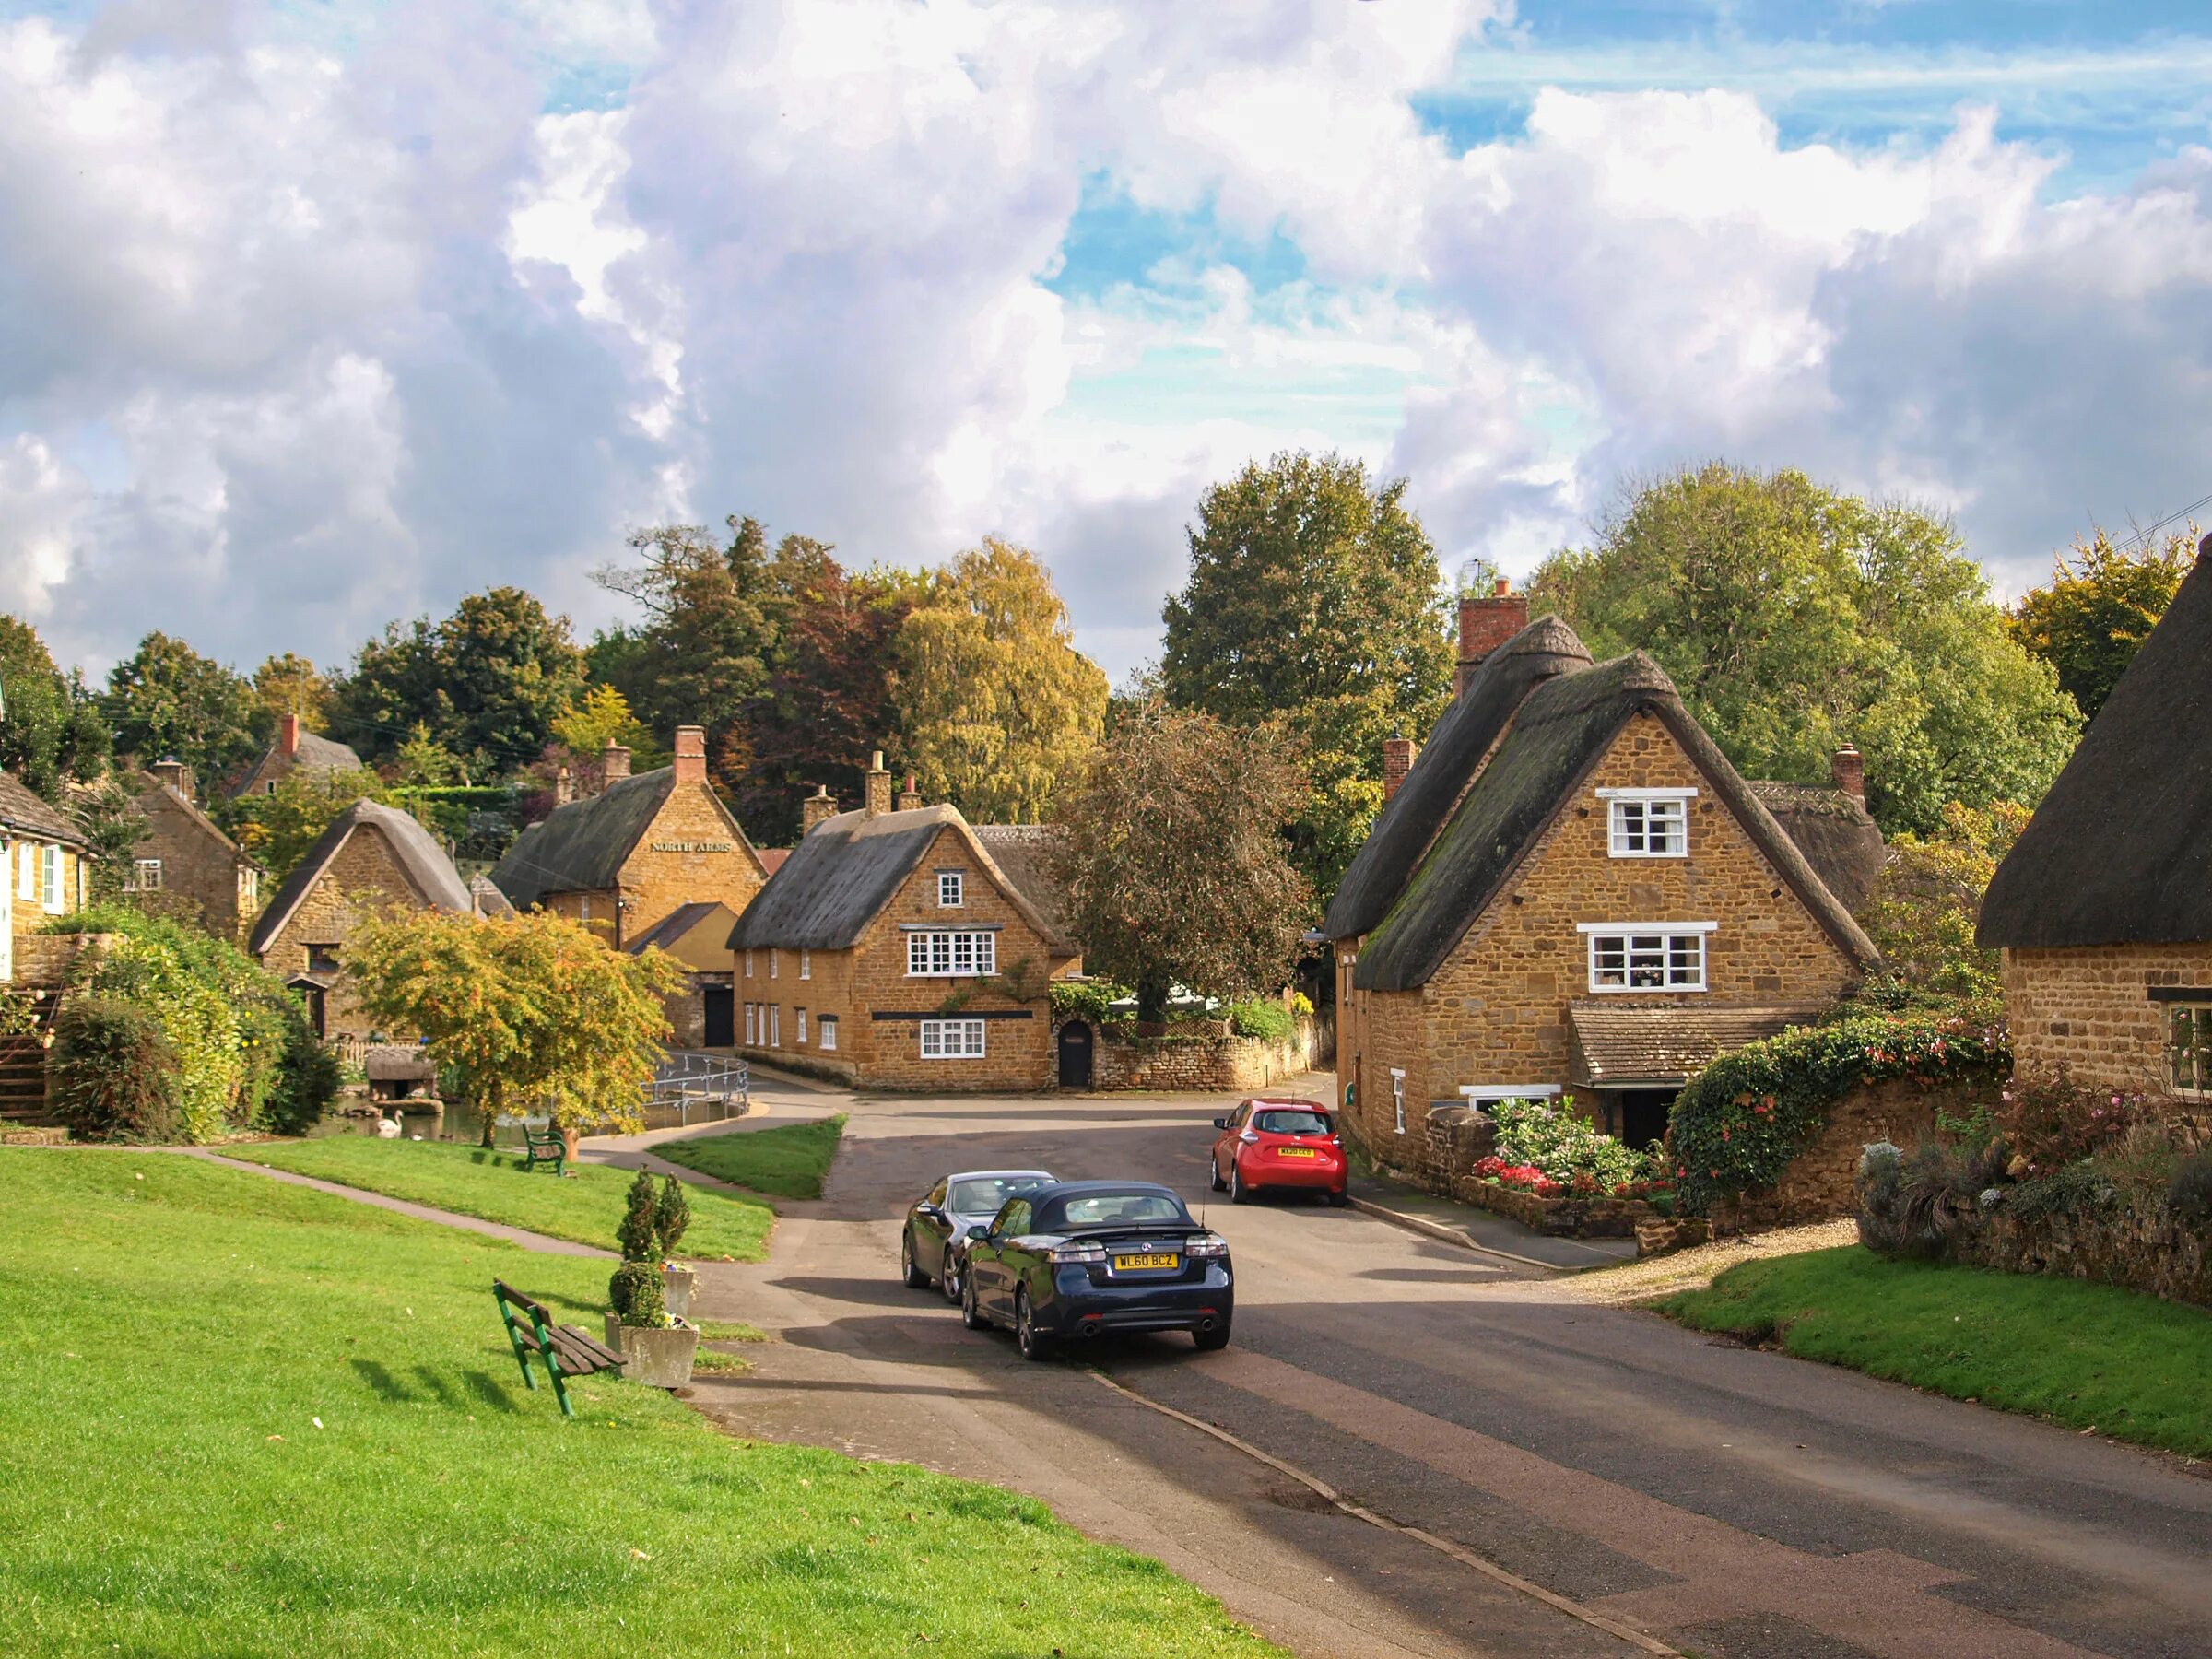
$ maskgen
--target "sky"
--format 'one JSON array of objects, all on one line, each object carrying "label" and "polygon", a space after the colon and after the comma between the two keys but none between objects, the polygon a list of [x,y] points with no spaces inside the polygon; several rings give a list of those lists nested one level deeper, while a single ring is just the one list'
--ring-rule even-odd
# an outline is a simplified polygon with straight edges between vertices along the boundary
[{"label": "sky", "polygon": [[529,586],[588,634],[623,613],[589,578],[639,525],[747,515],[834,542],[848,563],[934,563],[996,534],[1036,548],[1067,597],[1079,641],[1117,680],[1158,650],[1160,602],[1182,579],[1186,526],[1206,485],[1282,449],[1339,449],[1407,486],[1448,571],[1478,556],[1516,575],[1588,535],[1633,478],[1719,456],[1948,512],[2002,595],[2044,580],[2053,553],[2092,524],[2147,524],[2212,493],[2212,37],[2200,0],[139,0],[40,6],[0,0],[0,603],[97,676],[158,627],[244,668],[288,649],[336,666],[382,626],[500,582]]}]

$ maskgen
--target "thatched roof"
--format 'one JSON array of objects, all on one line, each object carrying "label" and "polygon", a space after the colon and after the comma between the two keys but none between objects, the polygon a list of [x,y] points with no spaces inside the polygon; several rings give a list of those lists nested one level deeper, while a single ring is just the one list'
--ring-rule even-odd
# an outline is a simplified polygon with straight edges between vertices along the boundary
[{"label": "thatched roof", "polygon": [[1388,914],[1494,743],[1533,688],[1556,676],[1589,666],[1593,658],[1571,628],[1555,615],[1534,621],[1486,657],[1463,691],[1446,710],[1394,796],[1378,817],[1364,844],[1347,869],[1329,907],[1321,931],[1332,939],[1355,937],[1371,931]]},{"label": "thatched roof", "polygon": [[1050,871],[1047,853],[1057,831],[1050,826],[982,824],[971,826],[973,836],[984,847],[999,869],[1044,920],[1055,938],[1065,939],[1065,894]]},{"label": "thatched roof", "polygon": [[1779,875],[1848,957],[1864,967],[1876,960],[1875,947],[1688,711],[1664,671],[1641,651],[1596,666],[1550,678],[1529,692],[1493,758],[1484,766],[1396,904],[1359,952],[1353,982],[1364,990],[1404,991],[1427,983],[1471,926],[1505,888],[1529,852],[1633,714],[1648,711],[1659,719]]},{"label": "thatched roof", "polygon": [[477,913],[483,917],[496,917],[513,914],[513,905],[488,876],[479,873],[469,879],[468,887]]},{"label": "thatched roof", "polygon": [[1977,935],[1983,947],[2041,947],[2212,941],[2212,746],[2205,736],[2212,716],[2212,560],[2209,536],[2165,615],[2137,652],[1987,888]]},{"label": "thatched roof", "polygon": [[82,847],[88,844],[86,836],[63,814],[11,774],[0,771],[0,828],[35,838]]},{"label": "thatched roof", "polygon": [[339,814],[283,883],[254,926],[248,946],[256,956],[269,948],[302,901],[356,831],[367,827],[381,832],[418,901],[428,908],[470,914],[474,907],[471,892],[441,846],[424,827],[403,810],[361,798]]},{"label": "thatched roof", "polygon": [[[620,871],[674,790],[676,773],[671,766],[618,780],[597,795],[563,805],[523,833],[491,873],[493,880],[517,909],[530,909],[558,892],[601,892],[617,888]],[[733,841],[758,867],[761,861],[736,821],[722,810]]]},{"label": "thatched roof", "polygon": [[1889,855],[1879,828],[1858,798],[1837,787],[1750,780],[1747,785],[1798,847],[1822,882],[1845,908],[1855,913],[1866,899]]}]

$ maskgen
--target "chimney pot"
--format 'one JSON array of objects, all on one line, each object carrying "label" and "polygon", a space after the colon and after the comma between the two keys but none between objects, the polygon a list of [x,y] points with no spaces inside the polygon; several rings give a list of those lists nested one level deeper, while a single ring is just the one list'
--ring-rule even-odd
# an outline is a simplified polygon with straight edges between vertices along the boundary
[{"label": "chimney pot", "polygon": [[158,781],[172,789],[189,804],[194,800],[194,781],[192,774],[182,761],[171,757],[158,762],[150,769]]},{"label": "chimney pot", "polygon": [[839,814],[838,803],[824,785],[818,785],[814,794],[802,801],[802,837],[812,832],[819,824]]},{"label": "chimney pot", "polygon": [[574,782],[569,767],[563,766],[558,770],[554,785],[554,800],[557,806],[568,804],[575,798]]},{"label": "chimney pot", "polygon": [[[679,783],[689,782],[704,783],[707,778],[705,728],[698,725],[683,725],[677,728],[674,747],[674,781]],[[627,773],[627,751],[625,751],[625,773]]]},{"label": "chimney pot", "polygon": [[924,804],[917,787],[917,781],[914,774],[910,773],[906,778],[904,789],[900,795],[897,803],[899,811],[919,810]]},{"label": "chimney pot", "polygon": [[631,751],[628,747],[610,741],[603,750],[599,760],[603,785],[629,778],[631,769]]},{"label": "chimney pot", "polygon": [[1395,734],[1382,743],[1382,782],[1385,806],[1393,800],[1411,769],[1417,755],[1417,745],[1402,735]]},{"label": "chimney pot", "polygon": [[279,730],[279,752],[288,759],[298,754],[300,724],[297,712],[289,712],[281,716]]},{"label": "chimney pot", "polygon": [[1498,597],[1504,597],[1510,595],[1510,580],[1501,576],[1495,580],[1493,594]]},{"label": "chimney pot", "polygon": [[1527,594],[1512,592],[1509,579],[1500,577],[1488,594],[1470,594],[1461,597],[1459,612],[1459,646],[1454,694],[1463,693],[1476,670],[1491,653],[1529,624]]},{"label": "chimney pot", "polygon": [[1864,758],[1853,745],[1847,744],[1836,751],[1831,760],[1831,778],[1835,787],[1864,806],[1865,797]]},{"label": "chimney pot", "polygon": [[865,776],[865,815],[869,818],[882,816],[891,810],[892,797],[890,775],[884,767],[882,751],[873,753],[871,768]]}]

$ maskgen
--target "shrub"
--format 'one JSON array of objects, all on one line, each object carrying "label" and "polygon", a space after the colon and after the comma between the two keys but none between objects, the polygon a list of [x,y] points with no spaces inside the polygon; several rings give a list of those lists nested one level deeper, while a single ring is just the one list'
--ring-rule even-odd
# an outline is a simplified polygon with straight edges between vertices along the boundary
[{"label": "shrub", "polygon": [[1254,999],[1231,1005],[1227,1011],[1230,1030],[1238,1036],[1280,1043],[1289,1041],[1295,1034],[1295,1021],[1291,1013],[1277,1001]]},{"label": "shrub", "polygon": [[672,1176],[665,1177],[654,1209],[654,1232],[660,1256],[665,1259],[675,1257],[679,1243],[691,1220],[691,1217],[682,1182]]},{"label": "shrub", "polygon": [[258,1125],[279,1135],[301,1135],[322,1118],[342,1085],[342,1065],[336,1053],[315,1038],[303,1014],[296,1012],[284,1028],[274,1082]]},{"label": "shrub", "polygon": [[659,1265],[629,1259],[618,1267],[609,1283],[610,1306],[622,1325],[642,1328],[661,1328],[667,1324],[662,1273]]},{"label": "shrub", "polygon": [[179,1139],[182,1132],[177,1057],[159,1023],[144,1010],[111,998],[91,997],[66,1001],[55,1019],[48,1063],[51,1105],[76,1139],[162,1144]]},{"label": "shrub", "polygon": [[1992,1185],[2001,1170],[2002,1149],[1994,1147],[1952,1149],[1935,1143],[1923,1143],[1908,1154],[1886,1141],[1865,1148],[1857,1179],[1859,1238],[1867,1248],[1886,1255],[1932,1259],[1945,1254],[1953,1237],[1981,1206],[1981,1194]]},{"label": "shrub", "polygon": [[653,1175],[641,1168],[629,1191],[626,1215],[618,1229],[617,1237],[625,1262],[657,1263],[660,1259],[656,1216],[660,1198]]},{"label": "shrub", "polygon": [[2141,1096],[2077,1084],[2064,1066],[2050,1074],[2018,1074],[2002,1094],[1998,1124],[2016,1155],[2015,1172],[2019,1175],[2047,1174],[2117,1146],[2144,1117]]},{"label": "shrub", "polygon": [[2085,1215],[2109,1209],[2119,1202],[2120,1193],[2107,1172],[2094,1160],[2082,1160],[2019,1182],[2006,1194],[2006,1209],[2023,1219]]},{"label": "shrub", "polygon": [[1086,1019],[1095,1025],[1120,1017],[1112,1010],[1111,1005],[1134,994],[1129,988],[1103,979],[1053,981],[1049,987],[1049,1001],[1052,1013],[1055,1018]]},{"label": "shrub", "polygon": [[1559,1188],[1581,1186],[1607,1192],[1644,1178],[1649,1172],[1645,1158],[1573,1112],[1571,1097],[1555,1105],[1545,1100],[1504,1100],[1490,1104],[1487,1111],[1498,1125],[1496,1155],[1507,1166],[1534,1167]]},{"label": "shrub", "polygon": [[33,1036],[38,1035],[37,997],[31,993],[0,990],[0,1038]]},{"label": "shrub", "polygon": [[2197,1153],[2181,1160],[2173,1172],[2166,1193],[2166,1206],[2185,1222],[2199,1224],[2212,1219],[2212,1153]]}]

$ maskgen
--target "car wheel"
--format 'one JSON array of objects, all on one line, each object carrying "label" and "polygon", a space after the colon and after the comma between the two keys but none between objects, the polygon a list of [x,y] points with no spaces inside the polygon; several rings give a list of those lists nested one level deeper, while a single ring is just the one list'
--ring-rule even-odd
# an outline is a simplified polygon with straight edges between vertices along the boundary
[{"label": "car wheel", "polygon": [[992,1324],[978,1305],[971,1274],[963,1273],[962,1277],[961,1301],[962,1323],[969,1330],[989,1330]]},{"label": "car wheel", "polygon": [[1018,1348],[1024,1359],[1035,1362],[1050,1359],[1052,1352],[1052,1339],[1035,1325],[1026,1288],[1017,1290],[1015,1314],[1015,1331]]},{"label": "car wheel", "polygon": [[1231,1322],[1225,1317],[1212,1331],[1194,1331],[1193,1335],[1195,1347],[1201,1351],[1217,1351],[1226,1347],[1230,1340]]},{"label": "car wheel", "polygon": [[1247,1186],[1241,1173],[1241,1165],[1231,1160],[1229,1188],[1232,1203],[1241,1205],[1250,1202],[1253,1190]]},{"label": "car wheel", "polygon": [[1218,1159],[1209,1157],[1209,1171],[1211,1190],[1218,1193],[1228,1190],[1228,1182],[1221,1177]]},{"label": "car wheel", "polygon": [[1345,1207],[1348,1203],[1348,1193],[1344,1190],[1336,1190],[1326,1193],[1326,1203],[1333,1207]]},{"label": "car wheel", "polygon": [[930,1281],[928,1277],[921,1271],[914,1258],[911,1229],[901,1227],[900,1270],[904,1285],[910,1288],[924,1288]]},{"label": "car wheel", "polygon": [[961,1302],[964,1275],[960,1272],[955,1253],[948,1247],[945,1252],[939,1276],[939,1287],[947,1300],[957,1304]]}]

